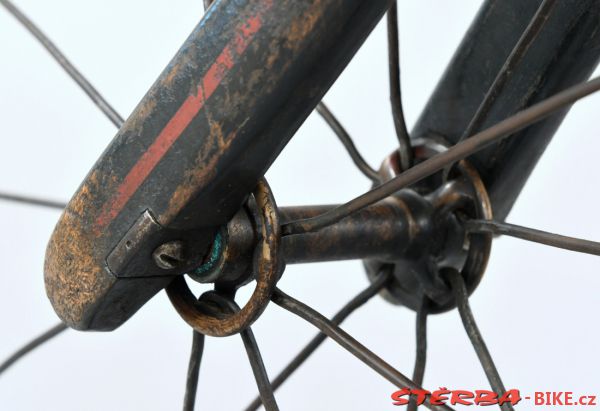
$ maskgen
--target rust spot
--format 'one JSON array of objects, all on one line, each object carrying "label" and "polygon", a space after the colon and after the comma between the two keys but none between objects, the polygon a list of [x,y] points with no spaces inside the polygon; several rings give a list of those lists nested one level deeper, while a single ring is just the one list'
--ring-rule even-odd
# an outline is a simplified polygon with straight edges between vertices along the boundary
[{"label": "rust spot", "polygon": [[302,16],[304,18],[293,20],[286,39],[287,45],[290,49],[295,49],[312,31],[317,22],[322,18],[320,11],[323,1],[315,1],[310,10]]},{"label": "rust spot", "polygon": [[193,168],[186,170],[183,180],[184,182],[177,187],[172,195],[166,210],[158,219],[161,224],[167,225],[180,211],[190,200],[197,191],[198,187],[202,187],[209,181],[213,179],[217,171],[217,164],[220,159],[220,156],[211,155],[206,152],[213,152],[214,142],[219,147],[220,151],[226,151],[229,147],[238,130],[233,131],[225,138],[223,138],[221,126],[216,122],[212,122],[210,126],[211,128],[211,137],[198,155]]},{"label": "rust spot", "polygon": [[96,173],[92,173],[62,214],[48,245],[44,268],[46,292],[56,312],[65,323],[74,328],[85,328],[86,318],[91,306],[97,303],[99,297],[108,291],[112,284],[111,278],[103,275],[101,266],[94,258],[94,246],[96,239],[90,232],[82,225],[85,220],[85,215],[93,201],[92,189],[88,186],[98,181]]}]

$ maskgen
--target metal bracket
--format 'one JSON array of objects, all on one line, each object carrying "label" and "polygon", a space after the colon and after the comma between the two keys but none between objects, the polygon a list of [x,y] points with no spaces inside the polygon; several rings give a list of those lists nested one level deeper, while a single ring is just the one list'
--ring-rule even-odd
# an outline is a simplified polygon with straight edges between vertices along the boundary
[{"label": "metal bracket", "polygon": [[141,214],[141,215],[121,239],[110,253],[106,259],[107,266],[113,275],[120,278],[150,277],[157,276],[175,275],[180,273],[174,268],[162,268],[156,265],[152,260],[152,253],[160,244],[156,239],[162,236],[156,235],[164,229],[157,221],[148,209]]}]

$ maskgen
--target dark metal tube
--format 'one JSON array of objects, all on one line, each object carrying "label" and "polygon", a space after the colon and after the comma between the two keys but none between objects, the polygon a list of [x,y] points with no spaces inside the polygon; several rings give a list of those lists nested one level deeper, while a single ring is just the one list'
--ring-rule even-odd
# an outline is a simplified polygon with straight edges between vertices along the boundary
[{"label": "dark metal tube", "polygon": [[[284,259],[286,264],[357,259],[375,259],[386,262],[397,261],[399,257],[408,253],[428,231],[426,226],[430,223],[429,214],[432,208],[425,199],[411,192],[389,198],[366,208],[337,223],[316,232],[283,237],[281,243]],[[226,245],[223,252],[223,262],[219,267],[219,278],[231,280],[246,272],[251,262],[256,240],[256,228],[247,210],[242,210],[227,224]],[[315,216],[335,208],[335,205],[283,207],[279,209],[281,223],[285,223]],[[204,275],[204,280],[211,281],[215,279]]]},{"label": "dark metal tube", "polygon": [[[290,264],[311,262],[375,258],[382,260],[393,260],[410,242],[410,234],[409,230],[411,215],[395,201],[388,201],[378,203],[335,224],[317,232],[283,237],[282,243],[286,263]],[[333,208],[335,206],[302,206],[282,208],[281,213],[282,221],[286,222],[315,216]]]}]

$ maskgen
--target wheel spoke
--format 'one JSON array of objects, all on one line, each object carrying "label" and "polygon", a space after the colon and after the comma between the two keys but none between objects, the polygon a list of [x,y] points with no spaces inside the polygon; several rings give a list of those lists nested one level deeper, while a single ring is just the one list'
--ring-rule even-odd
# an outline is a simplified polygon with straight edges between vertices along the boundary
[{"label": "wheel spoke", "polygon": [[186,387],[183,410],[186,411],[193,411],[195,406],[197,391],[200,367],[203,353],[205,338],[203,334],[194,331],[192,345],[189,362],[186,381]]},{"label": "wheel spoke", "polygon": [[118,129],[121,127],[124,121],[122,117],[117,112],[91,84],[73,65],[65,56],[41,30],[26,16],[8,0],[0,0],[0,2],[43,46],[69,75],[91,99],[94,103]]},{"label": "wheel spoke", "polygon": [[543,27],[552,9],[556,5],[556,0],[544,0],[540,5],[534,16],[513,49],[498,73],[484,97],[475,114],[458,141],[462,141],[481,128],[487,117],[495,101],[500,94],[511,75],[514,71],[515,66],[520,62],[535,39]]},{"label": "wheel spoke", "polygon": [[[302,318],[316,327],[323,333],[335,341],[346,350],[394,385],[400,388],[405,388],[420,389],[416,384],[360,343],[338,326],[313,309],[287,295],[277,288],[272,297],[273,302],[285,309]],[[423,404],[428,408],[434,410],[453,410],[448,405],[432,406],[428,400]]]},{"label": "wheel spoke", "polygon": [[0,192],[0,200],[12,202],[22,203],[37,206],[45,207],[55,209],[62,210],[66,207],[66,203],[61,202],[42,198],[32,197],[15,194],[12,193]]},{"label": "wheel spoke", "polygon": [[51,328],[47,331],[32,340],[19,349],[12,355],[0,364],[0,375],[4,372],[18,361],[31,352],[35,349],[47,342],[64,331],[68,328],[65,324],[59,323]]},{"label": "wheel spoke", "polygon": [[[416,317],[416,358],[412,378],[415,384],[419,385],[423,385],[424,374],[425,370],[427,353],[427,327],[428,305],[429,299],[425,296],[424,296]],[[414,411],[418,408],[414,397],[412,397],[407,407],[407,411]]]},{"label": "wheel spoke", "polygon": [[329,109],[324,102],[320,102],[316,108],[317,111],[331,128],[342,143],[356,166],[364,175],[375,183],[379,183],[379,175],[364,159],[359,152],[350,136],[338,120]]},{"label": "wheel spoke", "polygon": [[505,235],[558,248],[589,254],[600,256],[600,242],[593,241],[556,234],[522,226],[491,220],[471,220],[466,223],[467,232],[486,232],[501,235]]},{"label": "wheel spoke", "polygon": [[275,399],[273,390],[270,383],[258,346],[251,328],[248,328],[241,333],[242,339],[254,374],[262,403],[266,411],[278,411],[279,409]]},{"label": "wheel spoke", "polygon": [[399,144],[400,163],[403,170],[406,170],[412,166],[413,157],[411,148],[410,139],[406,124],[403,110],[401,93],[399,35],[398,24],[397,0],[394,0],[387,14],[388,52],[388,60],[390,91],[390,97],[394,124]]},{"label": "wheel spoke", "polygon": [[[458,141],[459,142],[468,138],[481,128],[486,120],[496,100],[513,73],[516,66],[523,58],[531,45],[539,34],[556,2],[556,0],[543,0],[538,9],[501,68],[476,111],[473,117],[463,132]],[[445,177],[450,172],[452,165],[448,165],[445,170]]]},{"label": "wheel spoke", "polygon": [[319,216],[289,223],[282,227],[283,235],[289,235],[316,231],[339,221],[351,214],[379,201],[395,192],[439,171],[445,167],[513,134],[517,131],[538,121],[558,110],[565,108],[580,99],[600,89],[600,78],[596,78],[587,82],[573,86],[502,121],[493,126],[478,133],[443,152],[428,159],[416,165],[383,184],[356,198]]},{"label": "wheel spoke", "polygon": [[[253,333],[250,326],[240,333],[257,385],[262,403],[266,411],[278,411],[279,409],[275,399],[273,389],[270,383],[269,378],[264,365],[261,354]],[[219,306],[223,307],[232,313],[240,311],[240,308],[232,299],[226,298],[219,294],[212,292],[207,294],[209,298],[215,301]]]},{"label": "wheel spoke", "polygon": [[[344,306],[330,321],[334,324],[339,325],[351,314],[367,302],[381,290],[388,280],[391,273],[391,270],[382,270],[376,280]],[[276,377],[271,383],[272,389],[277,390],[310,356],[323,342],[326,338],[325,334],[319,332],[294,358]],[[261,403],[259,398],[255,398],[245,411],[254,411],[259,408]]]},{"label": "wheel spoke", "polygon": [[[506,392],[506,390],[488,349],[478,328],[469,304],[467,289],[461,274],[458,271],[450,269],[445,272],[450,282],[452,289],[465,330],[473,346],[493,391],[500,396]],[[505,411],[513,411],[513,407],[509,402],[505,402],[501,407]]]}]

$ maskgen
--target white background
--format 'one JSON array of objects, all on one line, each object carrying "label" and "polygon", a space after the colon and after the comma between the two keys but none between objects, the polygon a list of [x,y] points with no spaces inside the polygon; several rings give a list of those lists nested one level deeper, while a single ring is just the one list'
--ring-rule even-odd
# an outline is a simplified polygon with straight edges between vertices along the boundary
[{"label": "white background", "polygon": [[[526,395],[545,390],[574,391],[578,394],[600,394],[597,313],[600,262],[597,258],[507,239],[496,240],[486,277],[471,299],[476,318],[507,386],[519,388]],[[67,332],[26,358],[0,377],[0,410],[173,410],[181,407],[191,334],[162,292],[113,334]],[[0,9],[0,190],[67,200],[116,131],[23,28]],[[124,117],[130,112],[202,16],[202,0],[129,0],[125,1],[15,0],[50,36]],[[597,118],[600,95],[578,103],[551,144],[507,221],[578,236],[600,239],[596,177],[599,129]],[[59,212],[0,202],[0,357],[5,357],[30,338],[58,321],[45,296],[42,275],[44,249]],[[407,122],[412,126],[478,7],[479,1],[402,0],[400,6],[403,90]],[[312,115],[267,174],[280,205],[343,202],[368,189],[370,183],[356,171],[337,140],[317,116]],[[394,147],[395,138],[387,98],[385,26],[380,24],[325,99],[343,122],[370,163],[376,166]],[[395,388],[329,341],[276,394],[282,410],[393,410],[389,396]],[[200,378],[198,409],[241,410],[257,392],[239,337],[207,340]],[[426,388],[486,389],[488,385],[455,311],[430,318],[428,363],[425,380]],[[404,373],[411,375],[414,358],[414,313],[376,298],[344,323],[347,330]],[[368,284],[359,261],[288,267],[280,287],[330,316]],[[272,305],[254,327],[269,372],[272,377],[316,332],[311,326]]]}]

